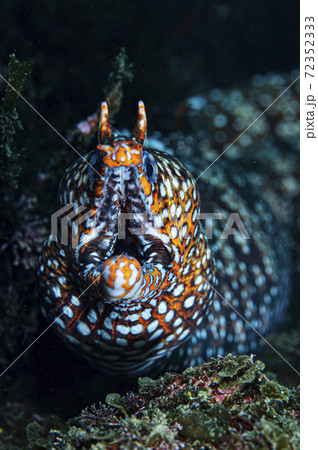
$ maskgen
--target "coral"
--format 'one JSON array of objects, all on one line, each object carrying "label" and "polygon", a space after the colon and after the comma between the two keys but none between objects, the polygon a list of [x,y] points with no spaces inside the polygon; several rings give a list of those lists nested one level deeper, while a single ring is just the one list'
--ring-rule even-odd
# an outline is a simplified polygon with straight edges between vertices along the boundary
[{"label": "coral", "polygon": [[81,414],[80,418],[80,422],[84,425],[93,426],[101,428],[104,426],[119,426],[119,420],[115,415],[116,409],[104,404],[99,401],[99,406],[93,405],[84,409]]},{"label": "coral", "polygon": [[280,448],[297,449],[299,445],[299,392],[297,388],[290,389],[267,379],[263,373],[264,365],[261,361],[254,361],[252,356],[234,356],[230,354],[223,358],[212,358],[210,362],[197,367],[186,369],[182,374],[167,373],[156,379],[139,378],[139,391],[132,391],[122,396],[115,394],[108,395],[105,404],[101,403],[85,408],[79,416],[71,420],[62,428],[51,430],[56,433],[55,448],[75,449],[80,448],[95,449],[99,448],[122,449],[201,449],[210,448],[221,449]]}]

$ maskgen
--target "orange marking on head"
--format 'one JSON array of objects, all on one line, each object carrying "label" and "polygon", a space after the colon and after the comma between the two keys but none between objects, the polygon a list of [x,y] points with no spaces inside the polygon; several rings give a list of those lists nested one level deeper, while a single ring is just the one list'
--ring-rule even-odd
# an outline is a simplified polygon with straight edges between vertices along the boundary
[{"label": "orange marking on head", "polygon": [[134,141],[128,138],[124,138],[113,142],[109,145],[105,146],[100,144],[97,148],[103,152],[103,164],[108,167],[118,167],[123,166],[127,167],[140,165],[142,162],[142,145],[138,144]]}]

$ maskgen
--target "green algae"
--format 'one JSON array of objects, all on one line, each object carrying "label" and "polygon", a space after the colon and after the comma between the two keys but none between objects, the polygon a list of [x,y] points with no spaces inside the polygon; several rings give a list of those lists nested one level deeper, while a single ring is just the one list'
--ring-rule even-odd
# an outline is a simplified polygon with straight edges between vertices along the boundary
[{"label": "green algae", "polygon": [[[39,310],[34,299],[36,295],[35,291],[36,269],[38,265],[38,259],[47,231],[45,223],[36,212],[37,199],[34,193],[22,188],[26,170],[25,160],[26,148],[30,148],[22,133],[23,125],[18,112],[18,105],[21,92],[32,71],[33,61],[22,62],[17,59],[15,55],[11,53],[6,75],[0,81],[6,80],[4,92],[0,104],[0,209],[1,213],[0,232],[0,255],[2,262],[0,281],[2,288],[0,292],[0,313],[1,317],[0,338],[3,344],[0,349],[0,365],[4,368],[10,364],[16,355],[23,351],[27,342],[31,342],[38,324],[37,318]],[[27,294],[31,291],[35,293],[32,297]],[[11,371],[7,376],[11,377]]]},{"label": "green algae", "polygon": [[[118,112],[120,111],[124,94],[124,87],[126,83],[131,82],[134,78],[133,69],[134,63],[130,61],[126,52],[125,48],[121,48],[118,54],[113,57],[110,61],[110,70],[108,73],[103,92],[103,99],[107,102],[112,123],[113,125],[115,121],[114,119]],[[99,125],[100,107],[99,104],[97,110],[91,115],[81,122],[76,124],[74,128],[68,131],[68,141],[74,146],[83,154],[88,152],[92,147],[96,146],[96,133]]]},{"label": "green algae", "polygon": [[78,448],[97,449],[101,448],[124,449],[169,448],[204,449],[208,448],[225,449],[295,449],[299,448],[299,392],[297,388],[290,389],[268,379],[263,375],[264,365],[261,361],[255,361],[249,356],[237,356],[229,355],[222,359],[212,358],[210,362],[197,367],[187,369],[181,374],[168,372],[156,379],[146,378],[139,378],[139,390],[129,392],[123,396],[114,393],[107,396],[105,404],[93,405],[83,410],[81,415],[72,419],[59,429],[51,430],[51,440],[55,448],[64,448],[72,450]]},{"label": "green algae", "polygon": [[6,113],[13,113],[15,110],[25,82],[29,78],[31,74],[34,62],[35,61],[31,60],[25,62],[21,62],[16,58],[15,54],[11,54],[9,58],[9,72],[8,83],[2,102],[2,111]]},{"label": "green algae", "polygon": [[134,63],[130,61],[126,52],[126,50],[123,46],[118,54],[111,61],[111,63],[113,70],[109,73],[106,85],[104,89],[104,94],[107,102],[109,106],[110,116],[112,118],[119,112],[121,105],[123,97],[123,87],[125,83],[132,81],[134,77],[133,72]]},{"label": "green algae", "polygon": [[186,410],[182,405],[179,409],[180,411],[176,418],[177,423],[181,425],[181,430],[179,431],[179,435],[189,441],[197,441],[207,443],[217,443],[228,430],[231,420],[230,412],[224,407],[220,405],[216,405],[203,412],[201,411]]},{"label": "green algae", "polygon": [[271,399],[279,401],[288,401],[290,393],[290,391],[288,388],[281,386],[276,382],[272,381],[267,381],[267,383],[261,386],[260,387],[261,393],[268,398]]},{"label": "green algae", "polygon": [[31,422],[27,427],[27,438],[31,448],[44,448],[48,449],[51,448],[49,442],[40,435],[42,428],[40,424],[36,422]]},{"label": "green algae", "polygon": [[[26,80],[30,77],[34,61],[20,62],[13,53],[10,57],[8,69],[8,83],[2,101],[0,111],[0,177],[1,195],[2,201],[8,201],[10,198],[9,193],[17,189],[19,177],[21,172],[24,149],[20,148],[15,145],[15,135],[23,129],[17,110],[17,104],[22,90]],[[6,188],[10,185],[10,189]]]}]

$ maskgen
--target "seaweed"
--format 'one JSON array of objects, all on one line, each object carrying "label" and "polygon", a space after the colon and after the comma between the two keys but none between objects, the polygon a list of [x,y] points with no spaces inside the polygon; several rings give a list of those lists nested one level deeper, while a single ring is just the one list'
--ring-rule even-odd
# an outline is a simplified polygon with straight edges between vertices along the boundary
[{"label": "seaweed", "polygon": [[168,372],[156,379],[146,378],[139,378],[139,390],[131,391],[124,395],[110,394],[105,398],[107,402],[85,408],[79,416],[69,420],[62,428],[52,430],[56,435],[55,448],[66,448],[71,449],[81,448],[142,449],[146,448],[165,449],[204,449],[208,448],[223,449],[248,449],[252,448],[269,449],[299,449],[299,388],[290,389],[268,379],[263,373],[265,366],[261,361],[255,361],[248,355],[236,356],[230,354],[223,358],[212,358],[210,362],[186,370],[181,374]]},{"label": "seaweed", "polygon": [[21,62],[16,58],[15,54],[10,55],[8,73],[9,71],[8,83],[2,101],[0,112],[0,190],[0,194],[1,202],[7,203],[12,200],[11,193],[18,188],[19,177],[21,172],[21,162],[24,155],[25,149],[15,146],[15,136],[18,132],[24,130],[17,111],[17,104],[23,87],[26,81],[31,75],[33,64],[33,60],[25,62]]},{"label": "seaweed", "polygon": [[[32,304],[34,298],[36,274],[38,259],[47,230],[45,221],[35,214],[37,199],[34,194],[26,191],[22,194],[20,189],[21,175],[26,150],[18,140],[18,136],[23,129],[22,121],[20,120],[17,108],[19,98],[26,81],[30,76],[34,61],[20,62],[13,53],[9,58],[8,73],[8,83],[2,99],[0,111],[0,207],[3,217],[0,228],[0,256],[2,260],[2,269],[0,279],[2,287],[0,294],[0,312],[2,319],[0,330],[0,337],[3,344],[0,349],[0,364],[3,370],[7,368],[12,361],[30,341],[37,329],[39,307]],[[33,295],[25,295],[30,291]],[[16,379],[15,386],[20,382]]]},{"label": "seaweed", "polygon": [[[104,96],[109,108],[109,113],[113,123],[114,123],[114,118],[120,110],[123,97],[123,88],[125,83],[132,81],[134,77],[133,72],[134,63],[129,61],[125,48],[121,48],[118,55],[114,56],[110,63],[113,69],[109,72],[105,86],[103,90]],[[96,133],[99,123],[100,109],[99,109],[90,115],[84,120],[80,121],[76,126],[76,128],[68,133],[68,141],[78,149],[84,153],[96,140]]]},{"label": "seaweed", "polygon": [[113,118],[120,110],[122,100],[123,96],[123,87],[126,82],[130,82],[134,79],[133,70],[134,64],[130,62],[128,56],[124,47],[122,47],[117,55],[112,59],[111,63],[113,70],[109,73],[106,85],[104,90],[104,94],[110,110],[110,117]]},{"label": "seaweed", "polygon": [[1,450],[16,450],[30,448],[51,448],[48,443],[55,439],[55,435],[49,433],[51,428],[57,426],[61,427],[61,423],[58,422],[57,416],[44,415],[35,410],[34,407],[29,404],[17,402],[10,402],[8,401],[0,406],[0,446]]}]

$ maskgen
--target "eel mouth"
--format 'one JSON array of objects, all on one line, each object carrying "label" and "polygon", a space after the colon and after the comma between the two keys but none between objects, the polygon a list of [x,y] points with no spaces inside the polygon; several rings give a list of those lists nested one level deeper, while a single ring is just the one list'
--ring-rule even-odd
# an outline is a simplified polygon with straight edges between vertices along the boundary
[{"label": "eel mouth", "polygon": [[[172,250],[167,243],[167,237],[165,231],[157,227],[152,209],[144,192],[139,176],[138,168],[134,167],[129,168],[121,167],[105,171],[102,190],[99,196],[95,199],[96,209],[91,235],[84,235],[81,244],[77,251],[79,261],[84,267],[88,264],[101,272],[105,263],[117,257],[126,256],[131,257],[138,261],[144,273],[159,265],[166,267],[172,263]],[[85,250],[81,253],[81,246],[85,245]]]},{"label": "eel mouth", "polygon": [[106,173],[104,184],[105,194],[99,205],[99,223],[107,224],[105,236],[106,240],[110,238],[107,254],[108,259],[122,254],[133,257],[138,260],[142,267],[150,264],[154,265],[158,264],[167,265],[171,263],[171,250],[167,244],[163,241],[162,231],[156,225],[151,207],[144,192],[143,187],[139,179],[139,175],[137,167],[120,167]]},{"label": "eel mouth", "polygon": [[[141,298],[146,279],[144,277],[147,273],[151,273],[154,268],[160,266],[165,270],[171,261],[170,252],[159,238],[149,234],[143,234],[138,230],[130,228],[128,222],[124,238],[117,235],[116,240],[110,256],[109,254],[102,266],[102,273],[101,284],[108,302],[129,301],[135,300]],[[163,270],[160,270],[161,275]]]},{"label": "eel mouth", "polygon": [[125,234],[126,234],[125,238],[121,238],[117,236],[116,242],[112,253],[113,255],[126,254],[133,257],[137,259],[140,259],[139,243],[129,230],[126,230]]},{"label": "eel mouth", "polygon": [[147,267],[151,265],[161,264],[165,266],[169,265],[171,262],[171,254],[166,245],[154,234],[156,233],[145,232],[143,226],[136,226],[136,221],[133,225],[132,221],[128,220],[125,224],[124,232],[118,233],[117,235],[115,244],[113,248],[111,256],[122,255],[122,254],[136,258],[140,263],[142,267]]}]

